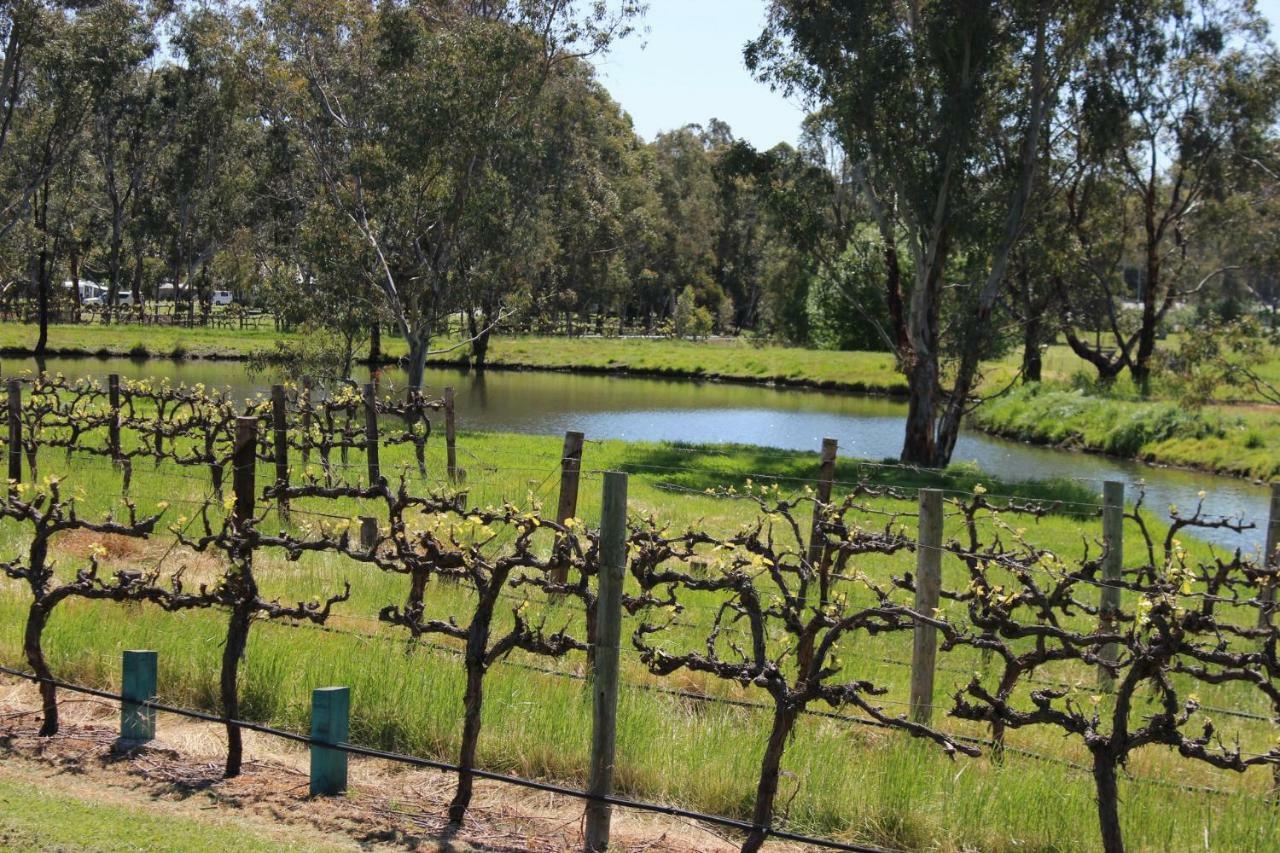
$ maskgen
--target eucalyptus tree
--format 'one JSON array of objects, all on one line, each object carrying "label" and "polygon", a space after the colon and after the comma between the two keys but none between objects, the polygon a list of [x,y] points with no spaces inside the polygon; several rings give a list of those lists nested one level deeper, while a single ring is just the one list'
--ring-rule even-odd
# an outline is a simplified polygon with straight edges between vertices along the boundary
[{"label": "eucalyptus tree", "polygon": [[773,0],[764,33],[746,48],[747,63],[762,79],[807,97],[851,162],[852,173],[880,233],[886,257],[886,304],[904,307],[890,334],[911,394],[901,461],[938,467],[950,461],[962,418],[972,405],[981,361],[1000,340],[990,332],[999,315],[1010,256],[1023,229],[1028,200],[1036,184],[1038,152],[1059,89],[1080,56],[1084,43],[1106,22],[1110,3],[984,2],[882,4],[863,0],[834,3]]},{"label": "eucalyptus tree", "polygon": [[163,199],[163,239],[168,245],[169,274],[175,285],[185,281],[189,315],[194,315],[197,294],[203,294],[205,310],[209,309],[210,262],[240,228],[251,222],[255,212],[253,193],[265,133],[249,75],[248,24],[240,11],[203,5],[183,9],[176,17],[169,48],[177,60],[162,68],[160,100],[165,123],[159,130],[166,138],[156,190]]},{"label": "eucalyptus tree", "polygon": [[[109,231],[105,244],[108,291],[108,316],[113,313],[126,280],[126,240],[136,232],[134,221],[147,201],[143,195],[144,183],[155,172],[161,139],[158,90],[153,61],[159,48],[155,33],[159,20],[128,0],[106,0],[98,11],[109,39],[103,46],[97,72],[104,77],[100,96],[94,100],[90,116],[90,141],[106,203]],[[134,304],[138,306],[140,293],[134,291]],[[136,277],[129,277],[136,289]]]},{"label": "eucalyptus tree", "polygon": [[74,14],[58,3],[18,2],[6,5],[0,16],[0,30],[5,38],[3,114],[0,126],[0,238],[22,222],[28,239],[25,250],[31,264],[27,278],[36,288],[39,328],[35,352],[42,356],[47,346],[49,311],[53,299],[52,280],[58,257],[60,210],[65,210],[65,199],[59,198],[55,175],[84,143],[83,124],[91,104],[102,95],[107,78],[100,73],[98,59],[110,42],[111,30],[106,14],[92,4]]},{"label": "eucalyptus tree", "polygon": [[414,2],[382,3],[295,1],[263,4],[263,74],[271,93],[268,112],[272,122],[288,125],[303,143],[319,195],[369,247],[376,263],[378,291],[409,349],[407,368],[410,390],[420,389],[432,337],[445,318],[460,307],[467,284],[467,248],[478,240],[500,240],[513,223],[500,213],[510,203],[531,211],[527,198],[540,192],[541,178],[518,165],[533,142],[533,119],[548,82],[578,58],[605,48],[639,10],[637,3],[579,5],[558,0],[448,4]]},{"label": "eucalyptus tree", "polygon": [[[1225,268],[1206,268],[1198,262],[1207,241],[1205,212],[1216,198],[1245,193],[1269,157],[1280,100],[1280,57],[1267,37],[1267,25],[1251,0],[1129,0],[1105,36],[1092,43],[1086,63],[1069,83],[1069,144],[1064,154],[1069,227],[1076,239],[1076,265],[1082,274],[1060,288],[1068,309],[1067,338],[1076,354],[1093,364],[1104,380],[1127,369],[1141,386],[1149,381],[1159,326],[1174,305],[1203,291]],[[1136,317],[1125,316],[1125,302],[1136,302]],[[1130,264],[1137,272],[1127,283],[1123,271]],[[1102,332],[1091,344],[1086,331]],[[1087,310],[1090,302],[1100,305],[1102,312]]]}]

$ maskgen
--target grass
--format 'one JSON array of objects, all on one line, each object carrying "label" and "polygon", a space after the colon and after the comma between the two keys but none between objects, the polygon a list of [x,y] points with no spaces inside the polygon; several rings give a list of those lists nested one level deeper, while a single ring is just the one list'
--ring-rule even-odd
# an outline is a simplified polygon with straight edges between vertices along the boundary
[{"label": "grass", "polygon": [[[905,384],[890,355],[883,353],[823,351],[781,346],[754,346],[744,340],[697,343],[685,341],[595,338],[581,339],[522,336],[494,338],[487,362],[496,368],[602,371],[782,384],[881,393],[905,394]],[[290,335],[267,328],[249,330],[127,325],[51,325],[49,332],[49,356],[123,356],[128,357],[245,358],[256,351],[272,351],[276,342]],[[15,355],[29,354],[35,342],[35,326],[0,322],[0,352]],[[392,360],[407,353],[401,339],[388,335],[383,338],[384,354]],[[466,359],[466,348],[432,359],[433,364],[450,365]]]},{"label": "grass", "polygon": [[[1092,846],[1096,826],[1090,777],[1066,766],[1010,756],[1003,767],[984,759],[950,761],[933,748],[865,727],[810,716],[802,721],[785,757],[782,796],[793,828],[907,849],[1060,850]],[[455,652],[421,646],[412,649],[374,621],[379,607],[404,599],[405,581],[325,555],[307,555],[294,564],[265,553],[257,564],[264,595],[304,601],[352,581],[353,595],[332,626],[359,636],[268,624],[255,625],[242,671],[244,714],[294,730],[306,731],[309,693],[314,686],[343,683],[353,688],[352,741],[450,760],[458,744],[462,671]],[[767,726],[763,711],[690,701],[637,689],[653,682],[629,647],[623,649],[617,779],[621,793],[742,817],[748,813]],[[750,503],[702,494],[707,486],[769,481],[796,490],[817,471],[817,455],[742,448],[600,442],[587,445],[579,516],[598,518],[601,468],[631,472],[630,510],[657,514],[677,527],[693,524],[724,532],[752,515]],[[116,687],[121,649],[152,648],[159,652],[162,699],[201,708],[217,708],[217,672],[225,617],[206,611],[171,616],[148,608],[72,601],[57,610],[46,641],[55,674],[84,683]],[[1139,781],[1122,781],[1124,828],[1132,849],[1176,849],[1209,843],[1215,849],[1268,850],[1280,845],[1276,813],[1259,802],[1270,781],[1262,770],[1242,776],[1217,772],[1154,748],[1137,753],[1129,769],[1133,776],[1215,786],[1238,792],[1227,796],[1201,795]],[[531,672],[515,657],[497,665],[486,682],[485,728],[479,758],[485,768],[581,784],[585,776],[591,712],[589,694],[580,681]],[[463,432],[458,443],[473,503],[555,501],[560,440],[556,438]],[[905,711],[910,640],[891,635],[865,638],[843,652],[851,675],[886,685],[885,708]],[[180,513],[205,490],[202,472],[137,465],[132,494],[143,511],[165,499]],[[119,475],[100,459],[68,466],[60,453],[44,453],[41,474],[66,474],[68,488],[83,488],[86,513],[118,505]],[[1038,544],[1073,555],[1098,523],[1093,519],[1055,513],[1034,524],[1030,535]],[[19,665],[25,591],[12,582],[0,582],[0,661]],[[952,692],[983,664],[966,650],[944,654],[934,699],[940,718]],[[1045,730],[1013,733],[1009,743],[1069,760],[1086,760],[1080,745]],[[760,691],[679,674],[660,683],[762,702]],[[429,597],[433,615],[466,614],[470,600],[463,587],[433,583]],[[1260,748],[1275,738],[1271,725],[1218,719],[1224,736]],[[706,625],[710,607],[695,601],[670,642],[690,648]],[[911,569],[911,555],[866,556],[855,567],[879,579]],[[1240,687],[1201,689],[1203,704],[1264,710]],[[117,556],[107,568],[153,566],[168,547],[163,540]],[[1096,498],[1066,483],[1025,487],[1039,495],[1086,501]],[[548,606],[548,625],[580,628],[581,616],[566,605]],[[61,572],[72,572],[88,543],[62,542]],[[940,486],[966,492],[981,478],[973,471],[957,470]],[[867,468],[883,481],[910,488],[923,483],[893,469]],[[8,522],[0,527],[0,555],[21,545],[21,530]],[[179,552],[166,565],[190,564],[190,579],[217,569]],[[943,585],[954,588],[966,582],[962,565],[946,561]],[[382,464],[388,472],[405,460],[403,448],[387,448]],[[852,481],[860,474],[855,463],[841,459],[837,480]],[[1090,685],[1094,674],[1065,668],[1058,675]],[[429,471],[443,470],[442,447],[430,446]],[[1141,561],[1141,544],[1131,535],[1125,549],[1130,562]],[[912,503],[881,499],[879,509],[910,512]],[[948,729],[981,736],[981,728],[941,719]],[[580,656],[553,664],[568,672],[583,672]],[[361,511],[351,504],[322,507],[341,516]],[[985,477],[990,493],[1003,494],[1005,485]]]},{"label": "grass", "polygon": [[1280,476],[1280,425],[1268,409],[1243,406],[1208,406],[1201,410],[1189,410],[1174,403],[1158,401],[1142,402],[1091,396],[1081,391],[1047,385],[1029,385],[983,405],[970,416],[971,424],[987,432],[1029,442],[1087,450],[1163,464],[1192,467],[1259,480],[1270,480]]},{"label": "grass", "polygon": [[75,790],[49,790],[27,774],[9,776],[11,771],[0,766],[0,848],[10,851],[85,850],[130,850],[189,851],[193,853],[220,853],[227,850],[277,851],[318,850],[312,839],[293,843],[271,840],[250,832],[230,820],[176,816],[154,802],[129,801],[119,802],[102,796],[101,792],[86,790],[89,785],[67,786]]}]

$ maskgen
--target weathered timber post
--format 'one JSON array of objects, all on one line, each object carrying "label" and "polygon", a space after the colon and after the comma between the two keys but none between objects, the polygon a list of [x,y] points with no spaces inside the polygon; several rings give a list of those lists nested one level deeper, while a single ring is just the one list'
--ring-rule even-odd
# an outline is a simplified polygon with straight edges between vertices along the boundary
[{"label": "weathered timber post", "polygon": [[[943,523],[942,491],[934,489],[920,489],[919,494],[919,524],[915,586],[915,611],[931,618],[940,602]],[[914,630],[910,695],[910,716],[913,721],[927,725],[930,721],[932,712],[937,646],[936,629],[929,625],[917,623]]]},{"label": "weathered timber post", "polygon": [[[287,420],[287,400],[283,385],[276,384],[271,387],[273,425],[275,476],[275,486],[282,490],[288,486],[289,478]],[[277,506],[281,514],[286,516],[288,509],[288,503],[285,497],[277,495]]]},{"label": "weathered timber post", "polygon": [[[620,633],[621,629],[621,598],[626,556],[627,474],[619,472],[605,472],[604,479],[601,522],[600,563],[598,577],[597,629],[592,681],[593,717],[588,793],[594,797],[612,796],[615,753]],[[609,846],[611,805],[596,798],[586,805],[585,850],[589,853],[603,853]]]},{"label": "weathered timber post", "polygon": [[[312,695],[311,734],[312,739],[328,744],[343,744],[349,739],[350,688],[346,687],[315,688]],[[310,748],[310,782],[309,791],[312,796],[331,796],[345,791],[347,787],[348,756],[346,752],[312,744]]]},{"label": "weathered timber post", "polygon": [[239,529],[253,517],[255,509],[255,481],[257,458],[256,453],[258,433],[258,418],[250,416],[241,416],[236,418],[236,430],[233,451],[233,488],[234,498],[233,521]]},{"label": "weathered timber post", "polygon": [[312,401],[313,378],[308,375],[301,378],[301,389],[299,399],[299,406],[301,413],[301,426],[303,437],[301,444],[301,455],[302,463],[305,467],[309,463],[313,414],[311,405]]},{"label": "weathered timber post", "polygon": [[371,551],[377,542],[378,532],[378,522],[375,517],[365,516],[361,516],[360,541],[362,547],[367,551]]},{"label": "weathered timber post", "polygon": [[17,485],[22,479],[22,445],[21,400],[21,382],[17,379],[8,379],[7,383],[8,441],[8,474],[10,493],[16,495]]},{"label": "weathered timber post", "polygon": [[108,432],[109,446],[112,462],[118,467],[121,457],[120,422],[120,374],[113,373],[108,376],[109,405],[111,416],[108,425]]},{"label": "weathered timber post", "polygon": [[[1270,489],[1270,504],[1267,529],[1264,548],[1263,565],[1274,570],[1280,563],[1276,553],[1280,545],[1280,483],[1272,483]],[[1264,606],[1260,609],[1259,626],[1265,627],[1271,624],[1276,592],[1275,578],[1271,578],[1260,590],[1259,597]]]},{"label": "weathered timber post", "polygon": [[444,404],[446,451],[446,464],[448,481],[452,484],[458,483],[458,473],[456,451],[455,394],[453,387],[445,387],[444,392]]},{"label": "weathered timber post", "polygon": [[156,727],[156,709],[141,704],[155,699],[157,692],[157,652],[148,650],[127,650],[123,652],[122,669],[122,694],[120,737],[123,741],[146,742],[154,739]]},{"label": "weathered timber post", "polygon": [[[1100,610],[1099,629],[1105,632],[1114,630],[1119,624],[1115,617],[1119,610],[1121,602],[1119,583],[1122,579],[1123,552],[1124,483],[1115,481],[1105,481],[1103,489],[1103,502],[1102,517],[1105,554],[1102,569],[1102,585],[1100,593]],[[1102,660],[1113,663],[1119,660],[1120,650],[1116,644],[1106,644],[1101,651]],[[1099,676],[1100,688],[1110,691],[1113,687],[1113,679],[1105,669],[1101,669]]]},{"label": "weathered timber post", "polygon": [[369,482],[371,486],[382,482],[379,460],[379,444],[378,421],[375,384],[371,382],[364,385],[363,396],[365,415],[366,439],[366,450]]},{"label": "weathered timber post", "polygon": [[[561,460],[561,480],[555,522],[563,525],[566,520],[576,516],[584,438],[583,432],[568,430],[565,434]],[[568,567],[564,565],[557,565],[552,569],[551,578],[554,582],[562,584],[567,581]]]},{"label": "weathered timber post", "polygon": [[819,476],[816,492],[808,556],[811,567],[822,568],[825,561],[825,534],[823,530],[823,511],[830,502],[832,493],[838,446],[837,439],[827,437],[823,439],[822,446]]}]

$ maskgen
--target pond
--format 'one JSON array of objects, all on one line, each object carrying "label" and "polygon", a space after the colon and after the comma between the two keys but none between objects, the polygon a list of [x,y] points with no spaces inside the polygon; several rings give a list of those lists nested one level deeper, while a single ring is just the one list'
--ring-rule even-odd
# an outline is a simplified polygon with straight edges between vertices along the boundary
[{"label": "pond", "polygon": [[[426,381],[432,389],[454,386],[460,428],[556,435],[575,428],[591,439],[744,443],[790,450],[818,451],[823,436],[837,438],[841,455],[872,460],[894,459],[900,450],[906,407],[903,402],[850,394],[705,382],[543,372],[490,371],[483,375],[452,370],[429,370]],[[1122,480],[1131,499],[1144,481],[1148,506],[1160,510],[1172,503],[1189,510],[1196,505],[1199,490],[1207,491],[1206,512],[1243,517],[1259,527],[1240,536],[1226,531],[1208,531],[1204,537],[1225,547],[1258,548],[1269,505],[1268,489],[1242,480],[1021,444],[966,430],[958,440],[955,462],[974,462],[982,469],[1006,480],[1068,478],[1100,491],[1102,480]],[[264,391],[273,379],[249,372],[244,362],[105,359],[50,359],[45,369],[73,376],[119,374],[130,379],[167,375],[171,381],[230,387],[238,397]],[[6,359],[0,365],[6,375],[36,366],[32,360]],[[383,370],[383,380],[403,385],[397,370]]]}]

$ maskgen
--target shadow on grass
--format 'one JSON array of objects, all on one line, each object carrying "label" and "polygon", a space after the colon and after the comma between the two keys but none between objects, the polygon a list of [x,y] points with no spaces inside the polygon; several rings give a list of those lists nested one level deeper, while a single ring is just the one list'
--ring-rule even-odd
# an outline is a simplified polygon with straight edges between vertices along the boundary
[{"label": "shadow on grass", "polygon": [[[730,486],[741,488],[748,478],[757,483],[776,483],[787,493],[818,482],[819,454],[731,444],[712,445],[671,442],[654,445],[628,445],[618,468],[657,485],[699,491]],[[857,483],[914,491],[921,488],[936,488],[968,494],[981,484],[991,496],[1061,503],[1057,513],[1079,517],[1094,516],[1099,497],[1080,483],[1058,479],[1018,482],[1000,480],[968,462],[937,471],[902,466],[891,460],[876,462],[841,457],[837,461],[835,476],[837,494]]]}]

